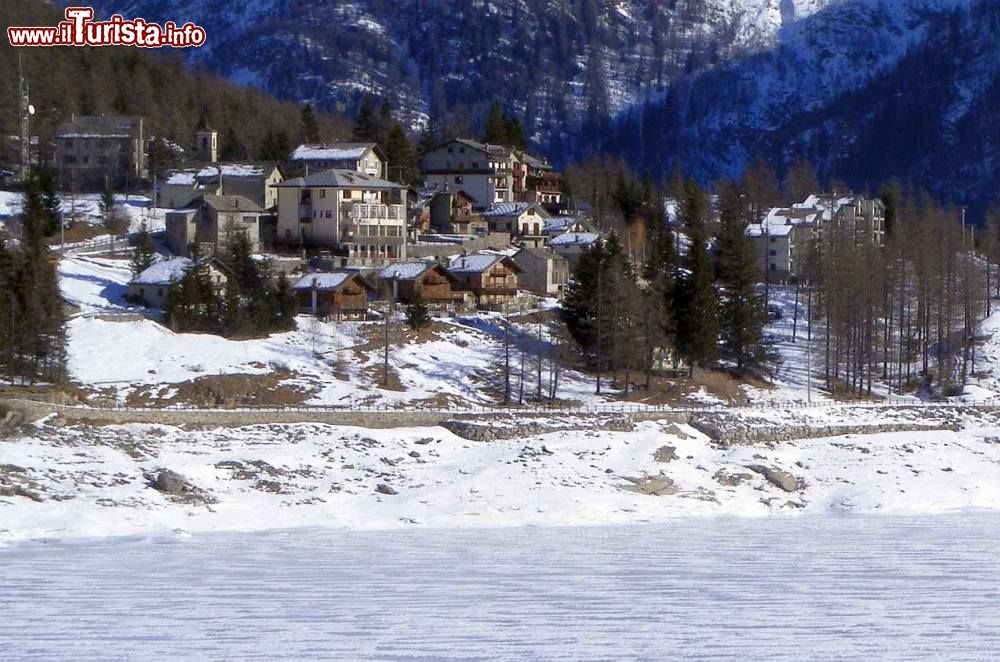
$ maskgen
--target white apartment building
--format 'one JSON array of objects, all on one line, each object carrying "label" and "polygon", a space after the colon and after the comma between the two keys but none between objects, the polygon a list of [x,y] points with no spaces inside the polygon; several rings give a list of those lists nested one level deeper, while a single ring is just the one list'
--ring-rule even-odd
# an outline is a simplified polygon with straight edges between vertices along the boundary
[{"label": "white apartment building", "polygon": [[287,245],[321,246],[339,250],[348,258],[349,263],[364,266],[376,266],[406,257],[407,220],[405,187],[358,171],[333,169],[285,181],[275,186],[278,192],[277,241]]}]

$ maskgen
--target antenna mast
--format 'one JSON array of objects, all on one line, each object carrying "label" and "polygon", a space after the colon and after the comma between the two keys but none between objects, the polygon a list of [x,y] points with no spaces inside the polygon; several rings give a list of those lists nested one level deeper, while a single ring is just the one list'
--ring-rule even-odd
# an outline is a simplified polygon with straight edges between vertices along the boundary
[{"label": "antenna mast", "polygon": [[30,168],[30,115],[33,110],[30,104],[28,83],[23,74],[22,57],[19,52],[18,57],[19,89],[20,146],[20,160],[21,164],[20,181],[26,182]]}]

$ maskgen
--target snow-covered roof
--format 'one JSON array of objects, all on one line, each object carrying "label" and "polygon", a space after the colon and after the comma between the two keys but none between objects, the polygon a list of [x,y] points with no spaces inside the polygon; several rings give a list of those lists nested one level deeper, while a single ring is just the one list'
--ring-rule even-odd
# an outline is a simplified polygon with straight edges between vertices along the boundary
[{"label": "snow-covered roof", "polygon": [[747,225],[746,235],[752,237],[768,236],[779,237],[788,236],[797,225],[813,225],[820,219],[821,211],[814,208],[804,207],[795,207],[791,208],[771,208],[761,223]]},{"label": "snow-covered roof", "polygon": [[593,244],[600,238],[600,234],[596,233],[582,232],[583,233],[569,232],[552,237],[548,242],[550,246],[588,246]]},{"label": "snow-covered roof", "polygon": [[141,136],[142,118],[125,116],[77,116],[72,119],[63,123],[59,126],[55,137],[71,139],[84,138],[100,138],[104,139],[113,138],[129,138]]},{"label": "snow-covered roof", "polygon": [[581,224],[588,229],[590,225],[577,216],[556,216],[551,218],[547,218],[544,222],[543,229],[543,234],[560,234],[572,229],[576,224]]},{"label": "snow-covered roof", "polygon": [[138,285],[169,285],[181,279],[194,264],[192,260],[182,257],[158,261],[137,275],[131,282]]},{"label": "snow-covered roof", "polygon": [[307,274],[299,279],[292,287],[296,290],[333,290],[337,289],[356,274],[352,272],[322,273],[321,272]]},{"label": "snow-covered roof", "polygon": [[306,144],[300,145],[293,150],[290,160],[301,160],[357,161],[363,158],[368,151],[375,148],[375,143],[333,143],[329,144]]},{"label": "snow-covered roof", "polygon": [[220,164],[205,167],[198,171],[196,176],[199,180],[204,179],[210,179],[218,177],[220,173],[225,177],[261,177],[265,176],[265,167],[262,165],[231,163],[233,164]]},{"label": "snow-covered roof", "polygon": [[196,172],[192,171],[179,171],[171,174],[167,177],[164,183],[165,185],[188,186],[194,186],[196,179]]},{"label": "snow-covered roof", "polygon": [[781,237],[788,236],[795,226],[791,225],[781,225],[777,224],[771,225],[765,224],[751,224],[747,226],[746,233],[748,237],[760,237],[764,236],[775,237]]},{"label": "snow-covered roof", "polygon": [[425,272],[428,268],[432,267],[434,263],[425,261],[411,261],[409,262],[397,262],[386,267],[380,272],[379,277],[386,280],[411,280],[417,278]]},{"label": "snow-covered roof", "polygon": [[482,212],[482,217],[498,217],[519,216],[525,212],[534,205],[534,203],[524,202],[496,202],[488,209]]},{"label": "snow-covered roof", "polygon": [[403,190],[404,186],[371,176],[366,173],[354,170],[340,169],[330,169],[302,177],[286,180],[276,185],[276,187],[289,188],[332,188],[355,189],[382,189]]},{"label": "snow-covered roof", "polygon": [[491,254],[474,254],[472,255],[454,257],[449,261],[448,270],[453,273],[481,273],[487,271],[497,262],[503,259],[506,256]]}]

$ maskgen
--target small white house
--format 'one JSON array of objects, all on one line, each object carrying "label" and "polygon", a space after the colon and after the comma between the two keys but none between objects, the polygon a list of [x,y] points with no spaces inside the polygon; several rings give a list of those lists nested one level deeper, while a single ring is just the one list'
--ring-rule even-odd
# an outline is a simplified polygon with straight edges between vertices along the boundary
[{"label": "small white house", "polygon": [[[170,286],[181,280],[195,264],[191,259],[183,257],[160,260],[136,276],[128,285],[127,297],[130,301],[137,302],[152,308],[162,308],[166,302]],[[220,291],[225,287],[228,277],[215,261],[207,257],[206,261],[210,280],[215,289]]]}]

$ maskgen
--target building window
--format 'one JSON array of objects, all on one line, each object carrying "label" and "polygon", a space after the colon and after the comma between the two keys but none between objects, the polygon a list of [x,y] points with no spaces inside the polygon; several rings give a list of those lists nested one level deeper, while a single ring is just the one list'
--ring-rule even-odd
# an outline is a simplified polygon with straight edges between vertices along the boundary
[{"label": "building window", "polygon": [[452,147],[448,147],[447,152],[450,154],[452,154],[454,151]]},{"label": "building window", "polygon": [[321,199],[325,199],[326,197],[326,189],[320,189],[320,197]]},{"label": "building window", "polygon": [[455,176],[454,179],[454,183],[458,185],[460,185],[464,183],[464,181],[463,177],[459,176]]},{"label": "building window", "polygon": [[771,251],[770,249],[770,254],[771,256],[775,256],[777,255],[777,251],[772,249]]},{"label": "building window", "polygon": [[777,264],[775,263],[771,263],[770,268],[772,271],[776,271],[777,269]]},{"label": "building window", "polygon": [[479,167],[479,162],[475,161],[473,161],[472,164],[472,168],[474,169],[478,169]]}]

